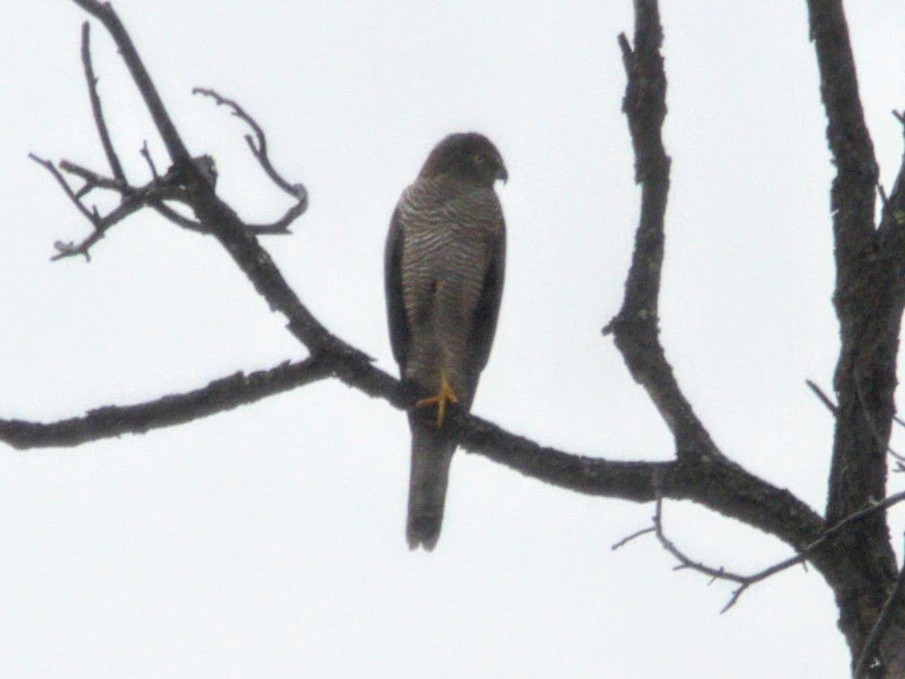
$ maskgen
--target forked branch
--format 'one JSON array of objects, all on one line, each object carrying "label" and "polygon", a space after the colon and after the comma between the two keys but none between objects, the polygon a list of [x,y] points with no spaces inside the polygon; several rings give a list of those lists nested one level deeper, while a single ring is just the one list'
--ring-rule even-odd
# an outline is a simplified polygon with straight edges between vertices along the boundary
[{"label": "forked branch", "polygon": [[[146,143],[140,152],[147,162],[153,178],[143,186],[130,186],[112,141],[103,111],[93,64],[90,41],[90,25],[86,21],[82,27],[81,56],[95,125],[112,173],[112,178],[65,160],[59,163],[59,169],[50,162],[34,155],[30,156],[51,173],[77,207],[92,225],[92,233],[80,242],[56,242],[54,260],[79,255],[90,259],[89,250],[103,238],[108,230],[141,208],[150,207],[172,222],[183,228],[202,233],[210,232],[201,222],[189,218],[167,205],[165,200],[187,203],[186,183],[183,168],[174,166],[163,176],[159,175]],[[276,186],[293,197],[296,201],[279,220],[269,224],[246,224],[245,229],[254,234],[285,234],[293,221],[303,214],[307,207],[307,192],[303,184],[289,184],[273,167],[267,154],[266,138],[261,126],[235,102],[221,97],[211,90],[199,90],[232,108],[234,112],[254,129],[255,137],[246,137],[254,155]],[[82,201],[95,190],[107,190],[119,195],[121,204],[107,215],[101,215],[95,207],[88,208]],[[216,182],[216,171],[213,159],[203,156],[191,160],[191,164],[212,188]],[[76,176],[85,182],[79,190],[73,190],[60,171]],[[115,26],[120,24],[108,6],[102,10]],[[155,99],[156,93],[145,95],[146,101]],[[164,110],[155,119],[167,117]],[[141,63],[136,57],[133,62]]]},{"label": "forked branch", "polygon": [[[642,186],[641,215],[623,309],[609,325],[634,377],[646,387],[676,436],[677,460],[666,462],[618,462],[560,451],[508,432],[488,421],[453,408],[448,424],[463,447],[540,480],[573,491],[640,502],[653,502],[659,493],[666,498],[690,500],[770,532],[800,551],[819,537],[825,526],[820,516],[788,491],[771,485],[726,459],[711,440],[679,389],[657,338],[657,304],[663,253],[663,225],[669,182],[669,162],[661,139],[666,82],[659,50],[662,34],[655,0],[637,0],[634,49],[623,36],[620,41],[629,76],[625,105],[636,153],[636,174]],[[249,228],[214,191],[213,164],[191,159],[126,31],[110,6],[91,0],[73,0],[102,22],[114,39],[170,155],[171,169],[160,176],[147,151],[143,151],[153,179],[143,187],[128,187],[124,205],[135,195],[144,206],[163,211],[164,190],[178,192],[178,199],[192,210],[199,226],[215,236],[271,308],[286,315],[290,332],[311,352],[307,362],[275,368],[254,378],[235,375],[198,391],[134,406],[101,408],[81,418],[50,424],[0,420],[0,438],[16,446],[67,445],[184,421],[326,377],[335,377],[368,395],[384,399],[401,410],[410,407],[419,394],[409,393],[398,380],[373,365],[367,355],[336,337],[309,312]],[[301,204],[307,197],[304,190],[285,181],[273,170],[261,128],[238,104],[206,90],[253,128],[247,143],[266,172]],[[78,205],[94,189],[117,191],[123,183],[114,169],[112,177],[67,164],[63,170],[87,183],[80,191],[71,191]],[[820,569],[826,566],[823,555],[815,553],[811,557]]]},{"label": "forked branch", "polygon": [[633,378],[644,387],[673,434],[678,455],[697,453],[718,458],[722,455],[679,387],[659,339],[658,303],[665,242],[664,228],[671,161],[665,150],[662,137],[662,127],[666,114],[666,80],[663,58],[660,52],[663,36],[656,0],[635,0],[634,48],[623,34],[618,37],[628,81],[622,107],[627,118],[635,157],[635,181],[641,185],[641,210],[631,265],[626,282],[622,308],[603,330],[604,334],[612,334]]},{"label": "forked branch", "polygon": [[652,526],[635,532],[613,545],[613,550],[621,548],[630,542],[646,534],[654,534],[663,548],[679,562],[675,570],[688,569],[696,571],[708,576],[711,580],[727,580],[740,585],[733,592],[729,600],[719,613],[724,613],[734,606],[745,591],[750,587],[793,566],[806,563],[813,554],[830,540],[858,522],[875,514],[886,511],[895,505],[905,500],[905,492],[898,493],[855,512],[822,532],[815,540],[790,557],[750,575],[745,575],[729,571],[721,566],[711,566],[690,557],[667,536],[663,526],[662,513],[663,495],[659,488],[655,487],[656,498],[655,511],[652,521]]}]

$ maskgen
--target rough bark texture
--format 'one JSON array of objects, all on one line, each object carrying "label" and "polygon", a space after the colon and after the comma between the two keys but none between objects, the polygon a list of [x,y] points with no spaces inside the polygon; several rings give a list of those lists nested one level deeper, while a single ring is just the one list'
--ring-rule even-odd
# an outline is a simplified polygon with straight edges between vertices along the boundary
[{"label": "rough bark texture", "polygon": [[[817,56],[821,83],[820,90],[827,117],[827,139],[837,170],[831,190],[836,269],[834,303],[840,326],[841,348],[834,379],[837,400],[836,423],[826,513],[827,522],[835,522],[859,508],[886,497],[887,449],[895,409],[894,398],[899,331],[903,306],[900,263],[885,243],[874,222],[878,170],[871,139],[864,120],[850,40],[841,0],[811,0],[808,4],[811,36]],[[859,662],[866,641],[894,585],[898,572],[884,513],[878,513],[842,534],[831,543],[836,563],[831,579],[840,611],[839,626],[847,638],[855,666]],[[885,667],[886,676],[903,676],[902,649],[905,645],[905,630],[900,623],[888,629],[876,667]]]}]

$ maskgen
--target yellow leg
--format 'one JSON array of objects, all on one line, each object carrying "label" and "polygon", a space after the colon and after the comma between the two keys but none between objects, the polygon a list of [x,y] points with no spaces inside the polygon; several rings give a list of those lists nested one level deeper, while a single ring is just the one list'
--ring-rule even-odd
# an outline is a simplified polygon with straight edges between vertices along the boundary
[{"label": "yellow leg", "polygon": [[421,408],[436,405],[438,410],[437,419],[437,429],[442,428],[445,416],[446,408],[448,403],[458,403],[458,398],[450,385],[445,371],[441,371],[441,384],[440,391],[434,396],[419,400],[415,405],[416,408]]}]

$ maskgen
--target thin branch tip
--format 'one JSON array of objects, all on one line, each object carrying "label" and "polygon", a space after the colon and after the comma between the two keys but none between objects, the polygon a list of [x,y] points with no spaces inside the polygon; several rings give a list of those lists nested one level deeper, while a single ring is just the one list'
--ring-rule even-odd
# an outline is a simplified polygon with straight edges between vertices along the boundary
[{"label": "thin branch tip", "polygon": [[235,100],[222,95],[212,88],[194,87],[191,93],[213,99],[217,106],[223,105],[229,108],[232,116],[239,118],[251,128],[252,133],[243,135],[248,148],[268,177],[277,187],[295,199],[295,203],[281,218],[270,224],[251,225],[252,232],[258,234],[277,234],[287,232],[290,225],[308,209],[308,192],[302,183],[289,183],[274,167],[269,156],[266,134],[260,124]]},{"label": "thin branch tip", "polygon": [[623,538],[611,546],[611,551],[616,551],[638,538],[644,535],[655,532],[655,528],[652,526],[637,531]]},{"label": "thin branch tip", "polygon": [[621,52],[626,75],[630,76],[634,59],[634,53],[630,43],[625,33],[621,32],[617,37],[617,41]]}]

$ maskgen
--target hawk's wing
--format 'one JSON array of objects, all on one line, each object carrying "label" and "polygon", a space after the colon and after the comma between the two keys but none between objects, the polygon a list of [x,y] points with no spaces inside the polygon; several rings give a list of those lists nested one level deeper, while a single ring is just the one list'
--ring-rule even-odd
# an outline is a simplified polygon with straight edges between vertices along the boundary
[{"label": "hawk's wing", "polygon": [[385,248],[385,293],[391,345],[394,357],[400,366],[404,367],[408,353],[411,340],[411,333],[407,321],[402,289],[402,254],[403,250],[402,227],[400,219],[400,213],[398,205],[392,216],[390,227]]},{"label": "hawk's wing", "polygon": [[481,295],[475,310],[474,321],[469,341],[470,354],[474,359],[473,368],[477,374],[486,366],[495,334],[504,285],[505,265],[505,228],[500,214],[500,228],[496,233],[491,247],[490,260],[483,282]]}]

